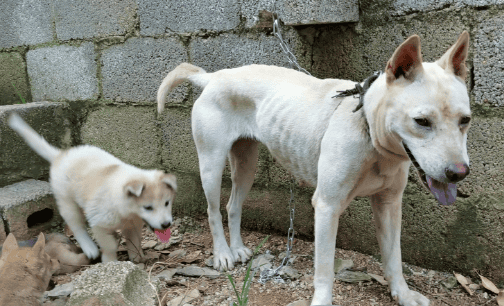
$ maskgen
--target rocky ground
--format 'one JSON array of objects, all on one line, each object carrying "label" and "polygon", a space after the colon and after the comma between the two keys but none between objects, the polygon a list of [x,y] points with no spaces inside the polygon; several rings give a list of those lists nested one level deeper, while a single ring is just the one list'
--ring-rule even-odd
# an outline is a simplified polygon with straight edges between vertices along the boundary
[{"label": "rocky ground", "polygon": [[[207,221],[184,218],[176,221],[172,229],[172,236],[170,244],[161,244],[153,233],[145,232],[143,244],[144,251],[150,259],[144,264],[138,264],[143,269],[161,280],[161,288],[159,295],[162,306],[188,306],[205,305],[228,306],[237,301],[235,293],[227,276],[208,267],[212,258],[212,240]],[[351,251],[338,249],[336,255],[337,272],[333,292],[333,305],[350,306],[385,306],[398,304],[390,297],[388,286],[382,284],[384,280],[380,277],[383,273],[380,262],[374,257]],[[313,292],[313,242],[296,238],[290,266],[279,281],[270,281],[265,284],[258,283],[258,272],[251,285],[248,300],[248,306],[269,306],[284,305],[298,306],[309,305]],[[474,283],[469,285],[473,292],[472,297],[459,285],[452,273],[434,271],[404,264],[404,273],[409,286],[425,295],[432,301],[431,305],[497,305],[495,294],[484,289],[479,281],[474,279]],[[254,262],[256,266],[263,268],[270,266],[277,267],[286,251],[286,237],[279,235],[271,235],[259,252]],[[253,250],[267,235],[258,232],[243,231],[244,243]],[[246,264],[240,264],[228,273],[232,278],[241,292],[246,272]],[[53,276],[54,285],[68,283],[87,267],[71,275]],[[119,260],[127,260],[127,254],[121,246]]]}]

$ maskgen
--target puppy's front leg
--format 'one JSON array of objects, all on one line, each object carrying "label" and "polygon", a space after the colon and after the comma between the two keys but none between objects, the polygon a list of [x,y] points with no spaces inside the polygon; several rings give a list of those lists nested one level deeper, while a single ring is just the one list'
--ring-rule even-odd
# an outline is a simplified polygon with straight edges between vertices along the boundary
[{"label": "puppy's front leg", "polygon": [[394,299],[398,301],[399,305],[408,306],[426,306],[430,304],[429,300],[421,294],[415,291],[409,289],[402,273],[402,264],[400,242],[402,212],[401,207],[403,189],[398,190],[386,190],[372,196],[371,201],[373,212],[374,214],[378,240],[382,255],[384,270],[384,277],[389,281],[391,293]]},{"label": "puppy's front leg", "polygon": [[114,232],[99,226],[95,226],[91,229],[96,240],[100,246],[102,250],[102,257],[101,257],[103,264],[111,261],[117,261],[117,249],[118,241]]}]

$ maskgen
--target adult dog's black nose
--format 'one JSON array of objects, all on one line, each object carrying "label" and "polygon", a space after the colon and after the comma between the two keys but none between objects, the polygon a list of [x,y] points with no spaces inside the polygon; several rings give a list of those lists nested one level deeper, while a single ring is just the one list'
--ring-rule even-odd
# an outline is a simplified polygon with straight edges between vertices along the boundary
[{"label": "adult dog's black nose", "polygon": [[455,163],[457,164],[452,164],[447,168],[445,170],[445,174],[448,180],[452,183],[454,183],[463,180],[470,172],[469,166],[467,164],[463,164]]},{"label": "adult dog's black nose", "polygon": [[171,226],[171,222],[166,222],[160,225],[163,227],[161,228],[165,229],[169,228]]}]

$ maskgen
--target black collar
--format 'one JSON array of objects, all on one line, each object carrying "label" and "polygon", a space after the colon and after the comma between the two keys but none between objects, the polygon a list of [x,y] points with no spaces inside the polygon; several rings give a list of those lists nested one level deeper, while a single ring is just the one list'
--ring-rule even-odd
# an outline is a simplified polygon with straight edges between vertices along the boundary
[{"label": "black collar", "polygon": [[343,91],[338,91],[338,94],[332,97],[333,98],[337,98],[350,96],[358,94],[359,96],[359,103],[353,112],[355,112],[362,108],[364,101],[364,96],[367,91],[372,84],[382,73],[381,71],[375,71],[374,74],[364,80],[364,84],[362,86],[358,83],[355,84],[355,88]]}]

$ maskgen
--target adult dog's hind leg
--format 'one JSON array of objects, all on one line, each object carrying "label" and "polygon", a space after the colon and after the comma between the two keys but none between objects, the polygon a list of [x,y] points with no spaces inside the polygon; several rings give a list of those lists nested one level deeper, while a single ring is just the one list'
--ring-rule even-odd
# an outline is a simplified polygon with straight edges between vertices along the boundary
[{"label": "adult dog's hind leg", "polygon": [[242,205],[253,184],[258,157],[258,141],[251,139],[243,138],[236,141],[233,145],[229,153],[229,158],[231,171],[232,185],[231,195],[228,203],[226,207],[228,214],[228,220],[230,235],[230,243],[231,251],[236,261],[240,259],[244,263],[252,254],[251,250],[244,246],[241,236],[240,230],[242,209]]},{"label": "adult dog's hind leg", "polygon": [[398,301],[399,305],[408,306],[427,306],[430,302],[426,297],[419,293],[409,289],[402,273],[402,265],[400,241],[402,212],[402,197],[407,178],[407,167],[402,178],[397,177],[398,183],[393,185],[393,189],[388,189],[372,196],[371,199],[371,204],[374,215],[378,241],[382,255],[384,270],[384,276],[389,282],[392,296]]}]

